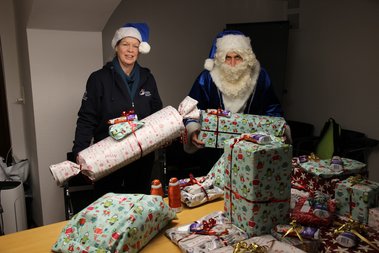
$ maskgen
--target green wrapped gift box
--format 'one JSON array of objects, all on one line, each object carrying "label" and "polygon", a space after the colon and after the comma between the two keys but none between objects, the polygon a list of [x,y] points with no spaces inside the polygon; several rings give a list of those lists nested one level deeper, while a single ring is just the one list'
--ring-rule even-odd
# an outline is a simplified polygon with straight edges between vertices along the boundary
[{"label": "green wrapped gift box", "polygon": [[368,224],[368,216],[370,208],[378,206],[379,190],[379,183],[364,179],[357,176],[353,176],[338,183],[337,184],[335,193],[335,197],[337,204],[337,214],[343,216],[350,216],[351,213],[351,218],[364,224]]},{"label": "green wrapped gift box", "polygon": [[206,111],[201,111],[201,130],[199,135],[199,139],[204,142],[206,147],[223,148],[225,141],[231,138],[238,137],[243,133],[264,133],[273,137],[278,141],[283,141],[284,132],[285,132],[286,121],[281,117],[264,116],[236,113],[230,113],[230,117],[222,116],[211,114]]},{"label": "green wrapped gift box", "polygon": [[291,191],[290,179],[291,171],[292,145],[280,143],[273,143],[262,145],[238,139],[232,139],[225,142],[224,152],[227,157],[227,166],[225,166],[224,201],[225,204],[224,209],[229,219],[236,225],[247,232],[251,236],[266,234],[277,224],[285,224],[289,222],[289,218]]}]

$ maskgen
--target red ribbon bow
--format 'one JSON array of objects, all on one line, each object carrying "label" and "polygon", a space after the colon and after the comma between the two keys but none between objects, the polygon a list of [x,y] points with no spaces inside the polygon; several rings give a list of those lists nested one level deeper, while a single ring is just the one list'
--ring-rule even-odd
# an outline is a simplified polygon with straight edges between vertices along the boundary
[{"label": "red ribbon bow", "polygon": [[226,229],[220,233],[218,233],[212,229],[217,223],[215,219],[211,218],[208,221],[204,220],[202,221],[202,225],[200,226],[199,227],[198,222],[193,223],[190,227],[190,231],[196,234],[207,235],[214,235],[219,236],[224,234],[228,234],[228,233],[227,229]]},{"label": "red ribbon bow", "polygon": [[189,176],[189,181],[186,183],[180,186],[182,189],[187,186],[195,185],[195,184],[199,185],[201,189],[204,193],[208,201],[209,199],[209,197],[206,190],[198,180],[194,177],[192,173],[190,173]]}]

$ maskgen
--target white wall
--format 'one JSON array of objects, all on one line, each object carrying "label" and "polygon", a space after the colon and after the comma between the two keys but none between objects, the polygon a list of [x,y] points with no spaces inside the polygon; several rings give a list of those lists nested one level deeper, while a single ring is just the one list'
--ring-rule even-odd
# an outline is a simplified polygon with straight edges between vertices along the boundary
[{"label": "white wall", "polygon": [[[364,132],[370,137],[379,140],[379,105],[378,101],[379,87],[378,83],[379,35],[379,1],[367,0],[321,0],[317,1],[300,1],[300,7],[298,11],[300,18],[300,29],[290,31],[288,76],[287,87],[289,91],[284,105],[288,118],[313,123],[316,127],[315,133],[319,134],[322,126],[329,117],[333,117],[344,128]],[[372,180],[379,181],[379,152],[377,148],[369,157],[369,175]]]},{"label": "white wall", "polygon": [[101,32],[82,32],[27,29],[29,51],[32,97],[34,104],[34,114],[36,142],[36,152],[38,157],[39,183],[43,216],[43,223],[47,224],[64,219],[64,205],[62,188],[56,186],[49,170],[49,165],[58,163],[66,160],[65,154],[71,150],[73,141],[77,115],[85,88],[86,81],[91,72],[102,67],[102,47]]},{"label": "white wall", "polygon": [[12,149],[14,154],[17,158],[22,159],[26,157],[25,136],[24,130],[23,105],[16,102],[17,99],[22,97],[22,86],[20,80],[19,54],[16,41],[15,19],[13,1],[9,0],[0,1],[0,37],[1,41],[4,73],[4,77],[6,85],[6,91],[7,103]]}]

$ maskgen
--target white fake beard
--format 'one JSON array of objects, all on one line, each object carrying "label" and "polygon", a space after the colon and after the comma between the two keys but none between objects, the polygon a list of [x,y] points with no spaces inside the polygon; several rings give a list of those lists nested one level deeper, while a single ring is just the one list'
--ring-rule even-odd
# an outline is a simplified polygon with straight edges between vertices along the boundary
[{"label": "white fake beard", "polygon": [[[215,81],[216,86],[219,88],[222,93],[228,96],[236,97],[240,96],[249,90],[251,91],[255,86],[252,82],[252,73],[251,69],[245,61],[233,67],[223,62],[221,65],[216,65],[212,71],[212,76]],[[214,76],[218,76],[215,79]]]}]

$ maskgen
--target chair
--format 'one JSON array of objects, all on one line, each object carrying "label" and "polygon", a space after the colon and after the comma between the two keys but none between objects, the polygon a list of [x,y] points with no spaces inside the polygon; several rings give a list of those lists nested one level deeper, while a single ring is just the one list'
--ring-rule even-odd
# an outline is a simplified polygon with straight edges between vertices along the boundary
[{"label": "chair", "polygon": [[[346,129],[341,128],[340,131],[338,143],[338,147],[333,147],[332,151],[333,150],[338,150],[338,155],[347,158],[353,159],[367,164],[368,160],[368,156],[371,151],[379,144],[379,141],[374,139],[368,138],[364,133],[352,130]],[[309,155],[312,151],[317,154],[317,150],[321,150],[321,146],[325,146],[327,144],[321,143],[321,137],[322,133],[318,136],[313,136],[313,125],[308,123],[296,121],[288,120],[287,122],[291,129],[291,133],[293,141],[293,156],[305,155]],[[333,145],[332,141],[329,145]]]}]

